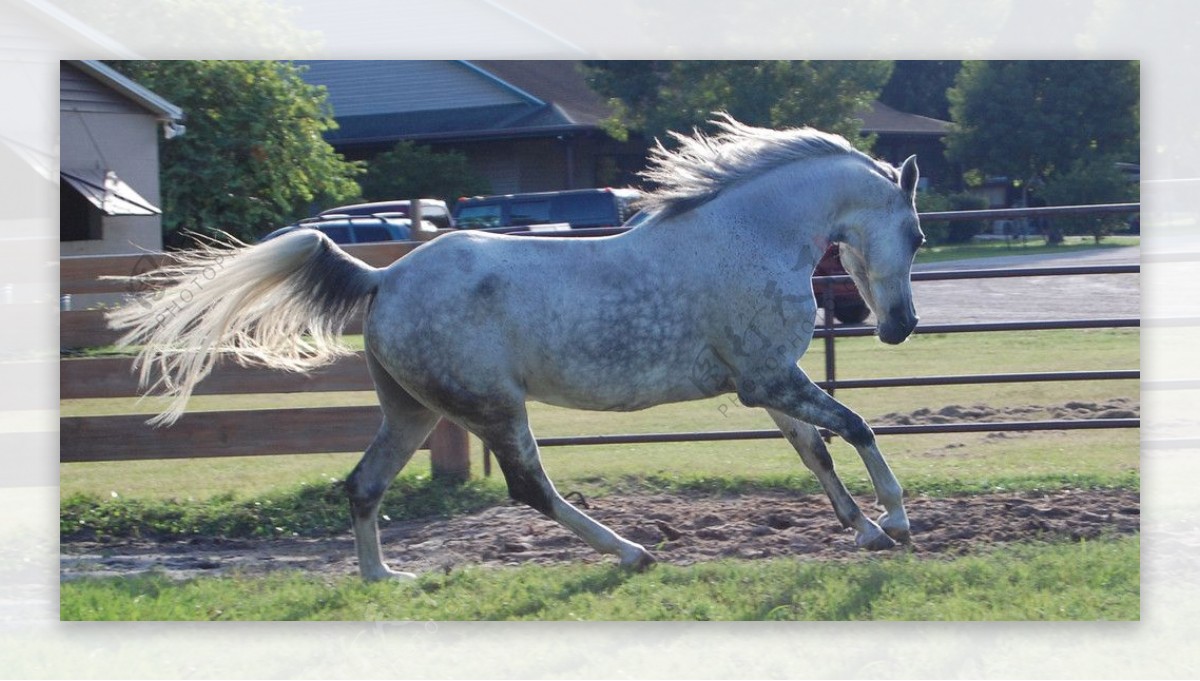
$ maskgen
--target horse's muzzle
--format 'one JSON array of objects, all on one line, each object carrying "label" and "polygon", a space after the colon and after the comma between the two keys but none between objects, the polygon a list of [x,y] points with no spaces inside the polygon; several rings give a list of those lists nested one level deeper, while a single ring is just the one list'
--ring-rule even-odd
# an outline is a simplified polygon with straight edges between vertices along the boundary
[{"label": "horse's muzzle", "polygon": [[919,321],[919,317],[908,311],[893,311],[886,320],[880,322],[878,326],[878,337],[885,343],[895,345],[904,342],[911,334]]}]

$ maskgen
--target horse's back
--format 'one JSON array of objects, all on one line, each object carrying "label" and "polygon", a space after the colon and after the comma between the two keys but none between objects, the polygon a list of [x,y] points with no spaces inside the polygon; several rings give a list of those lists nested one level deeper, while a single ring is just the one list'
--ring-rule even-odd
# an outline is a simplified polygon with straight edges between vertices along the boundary
[{"label": "horse's back", "polygon": [[688,373],[706,348],[706,333],[698,324],[701,296],[686,291],[684,277],[661,265],[663,261],[618,239],[508,237],[465,232],[446,235],[399,260],[385,274],[367,324],[368,343],[401,373],[424,383],[446,381],[477,386],[480,391],[517,390],[529,398],[565,406],[611,410],[638,409],[658,403],[703,397],[713,391],[699,389]]}]

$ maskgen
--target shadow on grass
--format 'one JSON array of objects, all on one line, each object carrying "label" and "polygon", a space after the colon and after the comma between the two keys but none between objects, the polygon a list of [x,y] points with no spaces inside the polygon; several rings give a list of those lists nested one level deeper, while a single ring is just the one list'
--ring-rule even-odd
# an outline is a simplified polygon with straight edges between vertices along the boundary
[{"label": "shadow on grass", "polygon": [[[60,507],[60,537],[63,541],[119,538],[149,538],[161,540],[197,536],[233,538],[262,538],[295,534],[299,536],[327,536],[345,532],[349,518],[345,492],[341,483],[320,482],[303,484],[291,489],[256,498],[236,498],[231,495],[221,495],[205,500],[151,500],[116,498],[112,499],[76,494],[62,500]],[[460,485],[424,478],[400,477],[384,497],[383,506],[393,520],[444,517],[473,512],[503,502],[506,498],[503,486],[490,482],[473,480]]]}]

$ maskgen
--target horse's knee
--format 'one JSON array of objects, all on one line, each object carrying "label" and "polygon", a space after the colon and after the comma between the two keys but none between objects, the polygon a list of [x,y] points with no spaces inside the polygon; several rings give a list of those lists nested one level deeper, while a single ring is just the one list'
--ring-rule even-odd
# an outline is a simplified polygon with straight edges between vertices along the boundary
[{"label": "horse's knee", "polygon": [[873,431],[864,419],[856,414],[851,413],[845,418],[841,434],[846,440],[850,444],[856,447],[869,446],[875,442],[875,436]]},{"label": "horse's knee", "polygon": [[497,459],[503,472],[510,497],[514,500],[527,505],[547,516],[553,517],[552,508],[552,496],[549,483],[544,475],[507,457],[497,455]]},{"label": "horse's knee", "polygon": [[360,464],[347,477],[344,484],[344,489],[349,502],[352,513],[357,517],[365,517],[371,515],[377,507],[386,489],[387,482],[368,475]]}]

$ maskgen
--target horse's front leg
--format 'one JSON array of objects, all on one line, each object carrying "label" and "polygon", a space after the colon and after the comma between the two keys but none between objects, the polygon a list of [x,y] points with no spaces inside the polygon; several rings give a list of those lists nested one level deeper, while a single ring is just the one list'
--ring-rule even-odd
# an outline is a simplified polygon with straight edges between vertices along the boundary
[{"label": "horse's front leg", "polygon": [[858,547],[870,550],[892,549],[896,544],[875,522],[864,515],[835,472],[833,462],[823,440],[814,426],[772,409],[766,409],[786,438],[795,448],[804,464],[814,473],[832,503],[835,514],[844,527],[854,529],[856,537],[855,542]]},{"label": "horse's front leg", "polygon": [[876,492],[878,503],[886,510],[877,523],[892,539],[906,543],[910,540],[910,525],[902,502],[903,490],[878,448],[874,433],[862,418],[815,385],[798,366],[794,365],[780,375],[744,378],[738,381],[738,396],[746,406],[762,406],[807,423],[833,431],[854,446],[866,466]]}]

